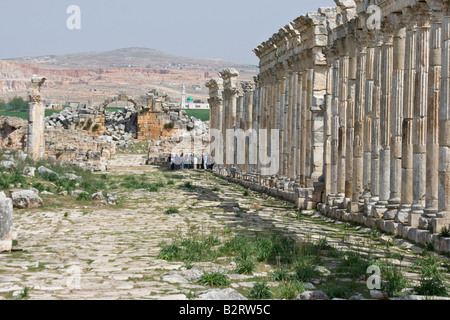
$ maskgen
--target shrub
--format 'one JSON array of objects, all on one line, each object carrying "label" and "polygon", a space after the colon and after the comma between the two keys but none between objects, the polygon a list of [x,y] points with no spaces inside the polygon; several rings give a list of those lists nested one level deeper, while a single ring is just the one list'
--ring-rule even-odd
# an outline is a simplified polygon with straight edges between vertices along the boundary
[{"label": "shrub", "polygon": [[313,259],[309,259],[307,258],[298,261],[295,267],[295,272],[297,280],[304,282],[306,282],[310,281],[315,278],[321,277],[321,273],[318,271],[313,263]]},{"label": "shrub", "polygon": [[229,284],[229,281],[226,275],[220,272],[215,272],[211,273],[205,272],[201,277],[198,282],[203,285],[216,286],[224,286]]},{"label": "shrub", "polygon": [[444,227],[439,235],[441,237],[450,237],[450,232],[448,228],[446,227]]},{"label": "shrub", "polygon": [[97,132],[100,126],[98,125],[100,124],[95,124],[92,128],[92,132]]},{"label": "shrub", "polygon": [[90,118],[89,117],[84,127],[83,126],[83,130],[87,130],[86,131],[90,129],[93,123],[92,119]]},{"label": "shrub", "polygon": [[164,129],[169,130],[174,128],[175,126],[175,124],[172,120],[171,122],[164,124]]},{"label": "shrub", "polygon": [[255,261],[250,257],[244,257],[246,258],[241,258],[237,260],[237,266],[235,270],[236,273],[241,274],[249,274],[255,270],[256,266]]},{"label": "shrub", "polygon": [[297,295],[302,293],[306,291],[306,289],[303,283],[298,281],[287,281],[281,286],[280,291],[280,298],[289,300],[293,299]]},{"label": "shrub", "polygon": [[250,292],[250,298],[255,299],[269,299],[273,298],[273,294],[272,294],[271,290],[266,281],[262,280],[264,281],[260,281],[256,282]]},{"label": "shrub", "polygon": [[393,266],[383,266],[382,269],[383,280],[382,285],[382,291],[387,292],[388,296],[392,297],[400,293],[404,289],[408,287],[408,282],[406,277],[402,273],[399,267]]},{"label": "shrub", "polygon": [[292,276],[287,269],[283,268],[278,268],[272,273],[271,278],[272,281],[284,281],[291,280],[292,278]]},{"label": "shrub", "polygon": [[421,272],[420,279],[420,284],[417,286],[415,288],[416,293],[420,295],[433,296],[448,296],[448,292],[444,283],[445,277],[441,270],[442,264],[441,260],[436,256],[432,254],[427,253],[423,258],[415,262],[415,265],[419,267]]}]

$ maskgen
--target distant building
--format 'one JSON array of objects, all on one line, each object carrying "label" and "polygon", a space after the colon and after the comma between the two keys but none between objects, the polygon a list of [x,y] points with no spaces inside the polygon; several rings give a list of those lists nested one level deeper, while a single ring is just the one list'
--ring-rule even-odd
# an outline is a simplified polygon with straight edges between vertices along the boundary
[{"label": "distant building", "polygon": [[182,89],[181,108],[184,109],[192,109],[203,110],[207,110],[211,109],[209,103],[205,103],[198,100],[194,100],[191,96],[186,99],[186,93],[185,86],[183,83]]}]

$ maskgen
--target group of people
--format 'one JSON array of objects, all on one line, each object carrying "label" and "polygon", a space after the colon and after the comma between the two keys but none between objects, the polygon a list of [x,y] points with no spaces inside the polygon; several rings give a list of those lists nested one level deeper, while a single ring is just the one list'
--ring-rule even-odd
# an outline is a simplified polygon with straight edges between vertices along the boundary
[{"label": "group of people", "polygon": [[194,169],[213,170],[214,164],[214,159],[211,155],[207,154],[198,155],[190,154],[182,154],[180,155],[174,155],[176,156],[170,155],[168,161],[171,170],[188,169]]}]

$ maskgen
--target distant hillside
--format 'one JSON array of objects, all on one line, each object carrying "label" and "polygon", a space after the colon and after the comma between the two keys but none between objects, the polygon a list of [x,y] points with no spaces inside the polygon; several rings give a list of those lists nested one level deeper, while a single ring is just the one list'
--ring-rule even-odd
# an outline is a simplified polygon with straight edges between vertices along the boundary
[{"label": "distant hillside", "polygon": [[258,67],[244,64],[238,64],[217,59],[192,58],[182,57],[171,55],[161,51],[145,48],[125,48],[104,52],[90,52],[60,55],[52,55],[37,57],[27,57],[8,60],[25,63],[37,64],[70,69],[77,68],[87,69],[108,68],[159,68],[180,69],[178,68],[191,69],[202,68],[214,70],[229,67],[245,70],[253,71]]},{"label": "distant hillside", "polygon": [[7,100],[16,95],[26,98],[30,85],[30,79],[33,74],[39,74],[48,78],[42,89],[43,98],[47,101],[55,103],[84,102],[91,100],[95,103],[101,102],[109,96],[117,94],[121,91],[126,91],[129,95],[137,97],[154,88],[165,91],[176,101],[180,101],[182,84],[186,86],[187,95],[207,102],[208,92],[204,85],[206,81],[217,76],[217,72],[225,68],[235,68],[241,71],[241,80],[252,81],[259,69],[255,66],[228,62],[217,59],[208,59],[179,57],[156,50],[141,48],[126,48],[105,52],[94,52],[60,55],[51,55],[39,57],[26,57],[14,59],[0,60],[0,100]]}]

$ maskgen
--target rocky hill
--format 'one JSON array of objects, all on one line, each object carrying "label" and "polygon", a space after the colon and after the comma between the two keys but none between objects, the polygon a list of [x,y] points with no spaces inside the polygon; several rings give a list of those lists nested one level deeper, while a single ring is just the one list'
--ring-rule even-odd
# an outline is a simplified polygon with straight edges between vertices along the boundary
[{"label": "rocky hill", "polygon": [[[80,102],[92,100],[96,103],[100,103],[108,96],[116,94],[120,91],[125,91],[130,95],[138,96],[153,88],[165,91],[176,99],[180,99],[182,83],[186,85],[187,94],[195,99],[206,101],[208,92],[203,83],[216,76],[218,71],[228,67],[240,69],[243,80],[252,80],[253,76],[257,74],[257,67],[214,59],[205,59],[178,57],[160,51],[143,48],[127,48],[104,52],[95,52],[61,55],[53,55],[38,57],[28,57],[5,60],[0,60],[0,99],[7,99],[16,95],[25,97],[29,88],[29,80],[32,74],[39,74],[47,78],[42,91],[45,100],[55,103]],[[196,89],[199,85],[200,90]]]}]

